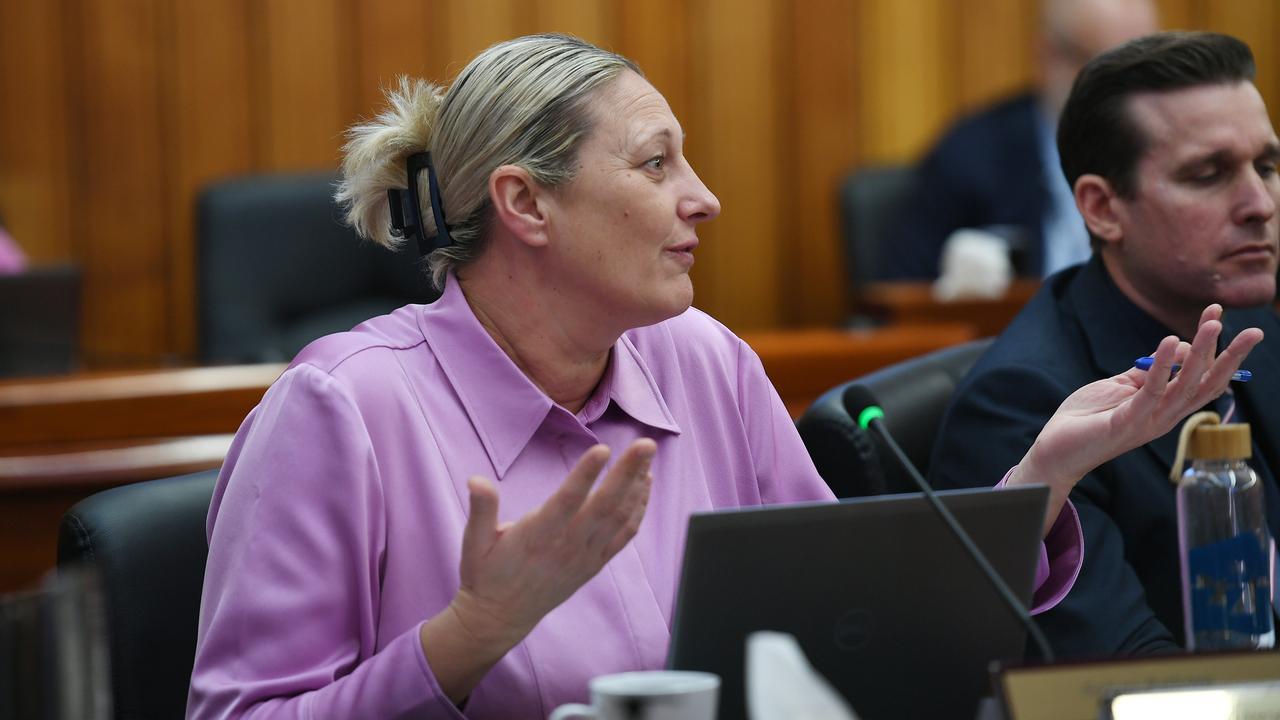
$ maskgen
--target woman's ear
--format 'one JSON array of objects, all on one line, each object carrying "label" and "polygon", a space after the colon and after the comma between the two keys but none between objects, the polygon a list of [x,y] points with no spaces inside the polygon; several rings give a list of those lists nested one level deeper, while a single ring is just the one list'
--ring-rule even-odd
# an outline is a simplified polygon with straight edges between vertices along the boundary
[{"label": "woman's ear", "polygon": [[1084,174],[1077,179],[1074,189],[1076,204],[1091,234],[1107,243],[1119,242],[1123,236],[1122,212],[1121,201],[1107,179],[1095,174]]},{"label": "woman's ear", "polygon": [[489,179],[489,193],[494,207],[496,220],[504,226],[508,232],[526,244],[533,246],[541,246],[547,243],[547,218],[539,201],[542,189],[524,168],[514,165],[502,165],[491,172]]}]

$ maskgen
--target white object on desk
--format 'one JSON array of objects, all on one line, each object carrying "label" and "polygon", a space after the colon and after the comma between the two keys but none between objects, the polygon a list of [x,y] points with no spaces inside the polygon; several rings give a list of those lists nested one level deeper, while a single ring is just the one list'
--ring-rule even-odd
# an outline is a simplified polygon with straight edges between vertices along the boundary
[{"label": "white object on desk", "polygon": [[791,720],[795,718],[810,720],[857,720],[858,716],[850,706],[810,664],[793,635],[778,632],[760,631],[751,634],[747,641],[747,707],[751,720]]},{"label": "white object on desk", "polygon": [[1009,241],[994,233],[984,230],[965,228],[952,232],[944,245],[940,261],[940,276],[933,286],[933,296],[941,302],[972,298],[998,299],[1004,295],[1013,281],[1013,269],[1009,254]]},{"label": "white object on desk", "polygon": [[590,682],[592,702],[591,706],[574,703],[563,705],[555,709],[548,720],[566,720],[570,718],[590,718],[598,720],[714,720],[716,716],[720,677],[714,674],[703,672],[662,670],[619,673],[595,678]]}]

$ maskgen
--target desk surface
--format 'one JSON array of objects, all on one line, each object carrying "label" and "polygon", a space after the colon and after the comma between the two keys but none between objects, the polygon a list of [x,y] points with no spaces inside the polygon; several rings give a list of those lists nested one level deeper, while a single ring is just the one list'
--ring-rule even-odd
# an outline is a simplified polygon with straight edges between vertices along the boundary
[{"label": "desk surface", "polygon": [[882,282],[869,284],[861,296],[862,309],[868,314],[894,324],[910,325],[959,322],[975,326],[980,338],[998,335],[1036,292],[1040,284],[1038,280],[1019,279],[1014,281],[1003,297],[992,299],[972,299],[943,302],[933,298],[931,283],[899,282]]},{"label": "desk surface", "polygon": [[0,455],[26,454],[28,448],[94,441],[129,441],[143,438],[176,437],[233,432],[285,366],[276,364],[139,371],[122,373],[90,373],[65,376],[0,381]]}]

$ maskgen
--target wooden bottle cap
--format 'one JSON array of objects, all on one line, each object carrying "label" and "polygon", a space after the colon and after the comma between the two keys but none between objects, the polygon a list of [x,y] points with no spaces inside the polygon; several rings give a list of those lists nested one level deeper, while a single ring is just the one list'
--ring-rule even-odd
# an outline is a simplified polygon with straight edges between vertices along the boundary
[{"label": "wooden bottle cap", "polygon": [[1196,427],[1191,436],[1187,452],[1188,457],[1192,459],[1229,460],[1238,459],[1249,459],[1252,455],[1252,449],[1250,427],[1248,423],[1231,423],[1227,424],[1207,424]]}]

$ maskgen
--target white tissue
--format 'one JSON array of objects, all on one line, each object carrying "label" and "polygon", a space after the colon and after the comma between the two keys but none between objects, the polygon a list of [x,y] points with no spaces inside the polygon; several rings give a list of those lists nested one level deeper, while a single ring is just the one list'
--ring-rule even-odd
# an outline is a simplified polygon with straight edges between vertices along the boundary
[{"label": "white tissue", "polygon": [[858,716],[849,705],[810,664],[793,636],[789,634],[769,631],[751,633],[747,640],[747,706],[750,720],[858,720]]},{"label": "white tissue", "polygon": [[951,233],[944,246],[940,263],[940,276],[933,286],[933,295],[939,302],[970,298],[996,299],[1003,296],[1014,278],[1007,241],[998,235],[984,230],[965,228]]}]

